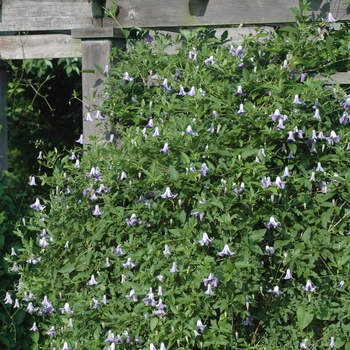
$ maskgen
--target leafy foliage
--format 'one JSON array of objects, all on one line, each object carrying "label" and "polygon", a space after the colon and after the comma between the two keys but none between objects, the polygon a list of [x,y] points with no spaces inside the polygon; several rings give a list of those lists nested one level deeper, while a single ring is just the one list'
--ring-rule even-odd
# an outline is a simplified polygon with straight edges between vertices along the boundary
[{"label": "leafy foliage", "polygon": [[[183,30],[176,43],[159,33],[153,40],[146,33],[138,40],[129,40],[129,51],[115,53],[121,60],[110,71],[101,112],[111,117],[118,135],[118,145],[95,142],[62,157],[55,151],[49,152],[40,163],[52,170],[52,175],[40,175],[41,183],[52,187],[49,198],[42,199],[46,207],[32,206],[38,210],[15,230],[23,240],[23,252],[15,260],[20,266],[21,284],[17,296],[26,299],[21,306],[34,314],[43,346],[61,348],[152,349],[157,348],[180,349],[258,349],[350,347],[347,324],[349,304],[346,295],[348,288],[349,234],[349,133],[348,128],[350,103],[342,86],[325,86],[325,81],[313,78],[316,73],[328,74],[347,67],[347,23],[337,32],[331,24],[299,23],[271,33],[259,32],[244,38],[243,48],[228,46],[227,33],[216,39],[214,31],[202,28],[195,31]],[[178,53],[172,56],[164,52],[169,45],[178,45]]]}]

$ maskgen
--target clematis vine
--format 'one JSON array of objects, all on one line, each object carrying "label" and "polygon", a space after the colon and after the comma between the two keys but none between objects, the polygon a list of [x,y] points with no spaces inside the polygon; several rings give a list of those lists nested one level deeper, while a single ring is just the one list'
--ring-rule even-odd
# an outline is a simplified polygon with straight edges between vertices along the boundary
[{"label": "clematis vine", "polygon": [[199,240],[200,245],[205,246],[203,245],[207,246],[211,243],[213,243],[211,242],[215,239],[210,239],[207,233],[205,232],[204,231],[203,236],[201,240]]},{"label": "clematis vine", "polygon": [[45,207],[46,206],[41,205],[39,198],[36,198],[36,200],[32,205],[31,203],[30,208],[34,209],[36,211],[42,211]]},{"label": "clematis vine", "polygon": [[220,252],[218,252],[218,255],[222,257],[227,256],[231,256],[235,254],[234,252],[230,251],[228,244],[225,244],[223,250]]},{"label": "clematis vine", "polygon": [[269,222],[265,222],[264,225],[269,229],[274,228],[278,228],[276,227],[281,226],[281,223],[280,222],[275,220],[275,218],[271,216]]},{"label": "clematis vine", "polygon": [[173,199],[176,198],[178,194],[172,194],[170,187],[166,187],[166,188],[165,192],[160,196],[164,199],[167,198]]}]

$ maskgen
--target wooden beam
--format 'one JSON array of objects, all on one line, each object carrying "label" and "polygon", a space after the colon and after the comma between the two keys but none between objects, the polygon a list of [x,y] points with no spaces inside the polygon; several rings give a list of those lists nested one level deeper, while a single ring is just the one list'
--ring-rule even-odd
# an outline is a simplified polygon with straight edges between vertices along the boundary
[{"label": "wooden beam", "polygon": [[3,59],[30,59],[53,58],[81,57],[81,40],[72,38],[70,35],[58,34],[35,35],[0,36],[0,57]]},{"label": "wooden beam", "polygon": [[0,31],[37,31],[60,30],[101,26],[101,19],[97,14],[96,0],[9,0],[3,1],[0,11]]},{"label": "wooden beam", "polygon": [[320,74],[316,75],[315,78],[316,79],[325,81],[325,84],[333,84],[338,83],[342,85],[350,85],[350,72],[337,72],[328,77],[323,76]]},{"label": "wooden beam", "polygon": [[0,172],[8,169],[8,138],[7,117],[7,113],[6,109],[7,103],[6,104],[7,92],[7,85],[6,64],[2,61],[0,61],[0,127]]},{"label": "wooden beam", "polygon": [[[84,139],[88,144],[90,136],[97,136],[109,140],[111,132],[110,126],[108,120],[108,116],[104,116],[105,120],[101,122],[101,120],[96,120],[88,122],[86,121],[87,113],[91,113],[91,116],[94,116],[99,108],[103,98],[103,84],[107,79],[107,74],[101,74],[96,68],[95,63],[104,69],[107,65],[111,68],[110,56],[112,47],[125,47],[126,43],[124,39],[86,39],[81,41],[82,51],[82,83],[83,105],[83,133]],[[94,70],[94,73],[85,73],[84,70]]]}]

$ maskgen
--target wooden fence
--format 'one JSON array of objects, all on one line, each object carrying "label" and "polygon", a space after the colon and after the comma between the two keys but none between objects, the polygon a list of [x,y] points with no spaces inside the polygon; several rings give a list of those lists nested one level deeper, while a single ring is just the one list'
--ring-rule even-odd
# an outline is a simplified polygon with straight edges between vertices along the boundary
[{"label": "wooden fence", "polygon": [[[82,57],[82,69],[94,69],[94,62],[103,68],[108,64],[111,48],[116,45],[121,46],[126,44],[120,28],[144,27],[175,31],[180,27],[212,26],[221,27],[266,25],[271,26],[295,22],[295,17],[290,8],[299,6],[299,0],[117,0],[119,11],[115,20],[105,15],[104,9],[110,10],[113,5],[113,0],[0,0],[0,59],[22,59],[76,57]],[[82,74],[83,96],[90,96],[83,102],[83,116],[101,103],[100,93],[105,79],[99,72]],[[2,63],[0,67],[0,123],[2,127],[0,134],[0,171],[7,168],[7,132],[6,109],[6,65]],[[350,13],[343,0],[331,1],[311,0],[311,19],[318,20],[324,19],[330,11],[336,19],[350,20]],[[84,123],[83,133],[85,139],[97,132],[93,123]],[[335,79],[343,83],[350,81],[348,75],[338,73]],[[230,35],[237,38],[236,29],[231,28]]]}]

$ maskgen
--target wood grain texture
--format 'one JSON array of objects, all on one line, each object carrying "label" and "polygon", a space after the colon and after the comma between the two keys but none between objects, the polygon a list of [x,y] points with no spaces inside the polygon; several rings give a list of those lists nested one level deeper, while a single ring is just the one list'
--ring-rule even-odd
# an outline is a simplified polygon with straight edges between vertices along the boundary
[{"label": "wood grain texture", "polygon": [[45,35],[27,35],[5,36],[0,36],[0,57],[4,59],[19,59],[58,58],[81,57],[81,40],[72,38],[70,35],[58,34],[47,34]]},{"label": "wood grain texture", "polygon": [[[119,13],[117,18],[122,27],[156,27],[216,25],[255,24],[269,24],[295,22],[295,16],[290,9],[293,7],[299,7],[299,0],[293,0],[208,0],[118,0]],[[312,0],[310,15],[313,20],[321,20],[326,18],[330,11],[337,20],[350,20],[350,15],[347,11],[347,7],[339,1],[332,2],[323,0]],[[104,26],[113,25],[113,20],[104,19]],[[107,0],[107,7],[111,6],[113,0]]]},{"label": "wood grain texture", "polygon": [[76,28],[87,28],[101,25],[101,19],[93,17],[93,12],[92,1],[84,0],[3,0],[3,4],[0,9],[0,31],[27,31],[60,30]]}]

